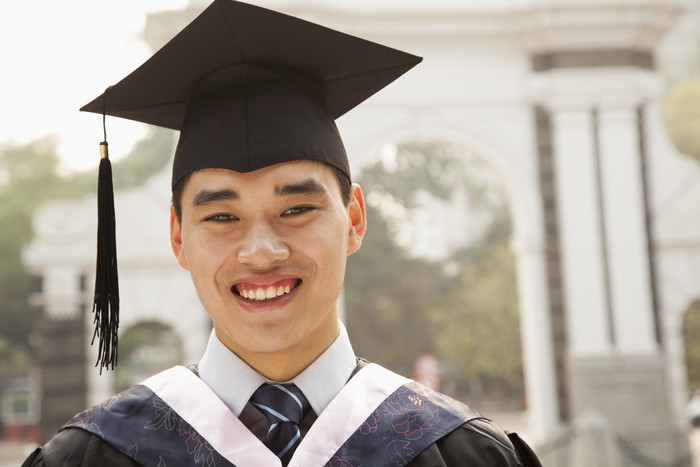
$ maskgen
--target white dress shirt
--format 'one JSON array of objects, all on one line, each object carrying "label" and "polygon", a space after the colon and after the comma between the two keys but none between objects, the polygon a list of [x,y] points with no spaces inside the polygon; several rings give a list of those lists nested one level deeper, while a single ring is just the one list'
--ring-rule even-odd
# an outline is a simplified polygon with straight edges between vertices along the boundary
[{"label": "white dress shirt", "polygon": [[[222,343],[212,330],[204,355],[198,365],[199,376],[231,410],[238,417],[248,401],[257,388],[268,380],[248,365]],[[357,360],[343,324],[339,322],[340,332],[335,341],[308,367],[300,374],[291,380],[305,395],[315,413],[319,415],[344,386],[357,364]]]}]

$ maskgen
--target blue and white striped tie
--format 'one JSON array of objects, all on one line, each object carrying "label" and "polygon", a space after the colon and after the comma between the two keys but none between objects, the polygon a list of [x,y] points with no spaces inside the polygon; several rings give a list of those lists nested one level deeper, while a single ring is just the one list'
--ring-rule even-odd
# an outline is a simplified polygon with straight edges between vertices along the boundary
[{"label": "blue and white striped tie", "polygon": [[266,417],[270,425],[263,442],[266,446],[282,460],[283,465],[287,465],[291,457],[301,440],[301,434],[299,425],[310,409],[308,401],[299,388],[290,383],[284,384],[272,384],[266,383],[256,390],[249,402],[262,412]]}]

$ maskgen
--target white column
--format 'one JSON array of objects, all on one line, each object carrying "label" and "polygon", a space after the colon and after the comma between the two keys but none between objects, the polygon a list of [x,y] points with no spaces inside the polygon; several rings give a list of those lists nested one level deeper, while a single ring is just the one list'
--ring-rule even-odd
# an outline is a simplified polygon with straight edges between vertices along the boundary
[{"label": "white column", "polygon": [[525,387],[528,406],[529,435],[531,442],[548,440],[559,425],[557,410],[557,399],[551,335],[551,328],[547,290],[547,274],[544,256],[544,242],[541,236],[527,238],[522,234],[516,232],[513,239],[512,249],[516,259],[517,270],[518,298],[520,310],[520,326],[524,369]]},{"label": "white column", "polygon": [[49,319],[54,320],[62,320],[75,319],[80,315],[82,294],[80,290],[80,270],[74,267],[68,266],[52,266],[46,268],[43,272],[42,296],[45,316]]},{"label": "white column", "polygon": [[557,106],[552,109],[553,147],[555,163],[560,242],[565,306],[567,311],[567,329],[570,357],[601,355],[607,354],[610,349],[610,344],[606,297],[605,278],[598,192],[598,181],[590,106],[582,105],[569,107]]},{"label": "white column", "polygon": [[666,306],[666,311],[664,325],[664,333],[666,373],[668,381],[669,409],[678,429],[683,430],[687,428],[686,408],[690,395],[687,389],[687,374],[684,362],[685,354],[683,338],[683,319],[686,309],[681,309],[671,306]]},{"label": "white column", "polygon": [[624,101],[605,101],[599,111],[598,125],[600,138],[600,156],[603,205],[612,308],[616,348],[619,352],[631,354],[656,353],[657,347],[654,331],[655,326],[653,314],[645,216],[638,133],[638,122],[634,99]]}]

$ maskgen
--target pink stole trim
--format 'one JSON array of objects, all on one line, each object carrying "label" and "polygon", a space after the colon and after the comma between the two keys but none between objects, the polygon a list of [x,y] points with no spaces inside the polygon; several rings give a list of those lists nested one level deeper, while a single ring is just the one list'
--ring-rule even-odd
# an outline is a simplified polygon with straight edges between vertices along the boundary
[{"label": "pink stole trim", "polygon": [[281,466],[281,461],[254,436],[206,384],[190,370],[182,366],[175,366],[146,380],[141,384],[149,388],[171,407],[185,420],[223,457],[238,466]]},{"label": "pink stole trim", "polygon": [[326,464],[347,440],[365,421],[386,398],[411,380],[394,373],[376,364],[368,364],[352,377],[347,384],[320,415],[301,442],[290,462],[289,467],[297,467],[322,466]]},{"label": "pink stole trim", "polygon": [[[258,440],[203,381],[187,368],[178,365],[140,383],[149,388],[195,429],[221,456],[238,466],[252,466],[281,467],[281,461]],[[368,364],[351,379],[320,415],[300,444],[290,462],[289,467],[324,466],[348,439],[386,398],[410,380],[375,364]]]}]

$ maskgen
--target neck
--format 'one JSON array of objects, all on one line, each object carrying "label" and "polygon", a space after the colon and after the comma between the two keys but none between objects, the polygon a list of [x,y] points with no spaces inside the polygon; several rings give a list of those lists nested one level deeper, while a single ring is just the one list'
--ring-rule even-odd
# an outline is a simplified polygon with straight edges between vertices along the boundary
[{"label": "neck", "polygon": [[237,348],[219,337],[225,345],[248,365],[269,380],[282,382],[289,381],[300,374],[318,358],[323,352],[329,348],[338,336],[340,331],[337,318],[320,324],[307,338],[293,346],[278,351],[266,352],[249,351],[245,349]]}]

